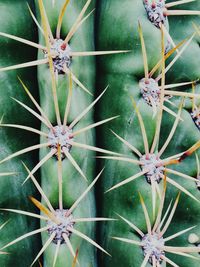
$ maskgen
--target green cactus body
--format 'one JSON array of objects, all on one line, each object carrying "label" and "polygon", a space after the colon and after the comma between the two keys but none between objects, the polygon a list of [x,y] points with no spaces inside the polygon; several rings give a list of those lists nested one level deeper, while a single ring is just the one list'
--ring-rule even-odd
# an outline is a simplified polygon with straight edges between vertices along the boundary
[{"label": "green cactus body", "polygon": [[[28,69],[24,70],[0,73],[1,95],[1,115],[2,119],[1,123],[12,123],[25,125],[39,127],[38,122],[30,115],[24,112],[23,108],[10,97],[12,97],[30,104],[30,103],[19,82],[17,76],[24,80],[31,89],[36,98],[38,97],[37,90],[37,86],[36,69]],[[26,209],[30,211],[35,211],[33,205],[28,201],[27,196],[37,193],[30,183],[23,187],[21,185],[25,177],[26,173],[26,172],[18,158],[0,165],[0,173],[12,172],[15,174],[8,176],[2,176],[0,189],[1,201],[0,208]],[[37,42],[37,32],[35,27],[30,18],[25,1],[0,1],[0,12],[1,22],[0,31],[5,32],[33,40]],[[7,156],[27,146],[33,145],[39,141],[39,137],[21,130],[9,127],[1,127],[1,160]],[[0,65],[3,66],[11,65],[28,60],[34,60],[37,56],[36,51],[25,45],[19,45],[16,41],[1,37],[0,43]],[[6,243],[23,234],[25,229],[34,230],[39,224],[35,220],[14,214],[1,213],[1,224],[7,220],[10,219],[7,225],[1,231],[1,236],[0,241],[1,247]],[[7,255],[3,255],[0,259],[0,266],[26,266],[30,263],[29,259],[35,256],[34,248],[40,246],[40,240],[34,237],[23,241],[20,246],[14,246],[8,250],[16,257],[11,257]],[[24,155],[21,159],[32,168],[37,161],[38,154],[34,153],[31,155]],[[24,254],[27,257],[20,257]],[[30,5],[32,1],[28,1]]]},{"label": "green cactus body", "polygon": [[[111,88],[108,95],[98,107],[98,119],[106,115],[110,108],[110,99],[112,99],[112,108],[121,118],[112,123],[112,129],[115,133],[135,147],[144,155],[144,146],[136,113],[131,103],[129,96],[134,96],[143,119],[147,134],[148,143],[151,148],[156,126],[156,116],[153,120],[153,109],[140,97],[139,82],[144,76],[144,71],[141,47],[137,28],[139,19],[142,28],[147,52],[149,72],[161,56],[161,31],[148,21],[142,1],[124,1],[122,6],[121,1],[100,1],[98,13],[98,28],[97,49],[107,49],[115,44],[118,48],[133,49],[131,55],[109,59],[104,58],[98,60],[98,77],[105,77],[97,80],[101,87],[108,83]],[[99,213],[104,216],[114,216],[114,211],[133,223],[143,231],[146,231],[144,216],[141,212],[137,191],[141,192],[145,200],[151,199],[151,187],[143,176],[106,194],[100,194]],[[101,227],[100,237],[104,246],[115,257],[111,259],[100,256],[102,266],[140,266],[145,258],[142,249],[136,246],[124,243],[118,244],[107,236],[118,236],[139,241],[139,236],[122,222],[106,223]],[[199,140],[199,133],[192,121],[188,112],[183,110],[180,117],[185,121],[179,123],[174,135],[162,157],[166,158],[185,150]],[[140,172],[139,166],[122,161],[107,160],[105,172],[102,179],[101,188],[102,193],[129,177]],[[173,233],[180,231],[180,227],[186,228],[198,224],[199,219],[199,203],[184,195],[181,198],[179,207],[173,222]],[[188,53],[193,53],[188,46],[187,50],[166,75],[166,84],[181,83],[185,77],[188,81],[195,80],[200,76],[195,66],[191,70],[188,65],[192,57],[194,66],[199,63],[191,54],[189,62]],[[97,137],[101,137],[104,146],[126,155],[132,159],[137,159],[129,147],[121,142],[104,127],[98,133]],[[162,147],[168,136],[174,121],[174,117],[165,111],[162,120],[162,124],[158,147],[158,151]],[[195,157],[193,156],[180,164],[170,168],[180,171],[185,174],[195,177],[196,170]],[[199,194],[195,182],[169,174],[169,177],[183,186],[199,200]],[[176,44],[187,37],[178,31],[169,17],[169,33],[173,32],[173,36]],[[189,266],[189,261],[197,267],[198,263],[189,259],[180,258],[171,256],[172,260],[181,266]],[[170,184],[166,197],[169,201],[177,190]],[[190,35],[194,32],[189,25],[194,17],[186,18],[188,29],[186,34]],[[176,240],[173,240],[174,244],[183,244],[188,237],[184,236]],[[146,204],[152,221],[152,202],[147,200]],[[183,61],[187,68],[187,76],[181,75]],[[113,25],[112,31],[108,36],[105,32],[109,25]],[[177,109],[166,103],[165,105],[176,113]],[[191,46],[197,50],[196,39],[193,40]],[[180,98],[174,97],[174,103],[180,103]],[[179,17],[180,25],[186,17]],[[198,10],[198,4],[190,7]],[[191,220],[186,219],[189,215]],[[184,90],[189,89],[184,86]]]},{"label": "green cactus body", "polygon": [[[141,0],[83,0],[77,1],[60,0],[54,1],[46,0],[28,1],[29,7],[24,0],[15,1],[0,1],[1,89],[1,125],[0,192],[2,215],[0,221],[0,266],[5,267],[15,266],[72,267],[107,267],[168,266],[195,267],[199,266],[200,195],[199,188],[199,159],[200,135],[198,126],[199,114],[199,63],[198,59],[200,31],[197,15],[200,15],[200,1],[181,0],[177,2]],[[10,97],[16,97],[18,102],[11,100]],[[96,160],[95,152],[101,153]],[[12,255],[3,255],[10,251]],[[102,56],[95,59],[94,55]],[[28,196],[33,203],[29,203]]]},{"label": "green cactus body", "polygon": [[[73,203],[87,187],[87,183],[72,165],[66,157],[62,162],[63,170],[63,208],[68,209]],[[54,208],[58,208],[59,199],[58,198],[58,188],[57,159],[52,157],[41,169],[41,185],[52,204]],[[48,65],[39,67],[38,74],[41,100],[41,105],[47,115],[54,126],[56,125],[55,111],[52,108],[53,104],[51,90],[51,80]],[[93,39],[93,16],[91,16],[84,24],[75,35],[70,42],[70,46],[73,51],[90,51],[94,50],[93,43],[89,40]],[[84,57],[82,58],[76,58],[72,60],[71,69],[75,72],[79,79],[83,81],[91,91],[94,87],[94,75],[95,67],[93,58]],[[89,244],[79,237],[75,237],[72,233],[71,239],[71,243],[75,251],[78,249],[78,259],[81,265],[86,266],[96,266],[96,262],[95,249]],[[73,84],[72,100],[68,120],[70,123],[91,103],[92,97]],[[72,147],[71,152],[73,157],[79,165],[81,169],[88,179],[93,179],[95,167],[94,154],[86,150]],[[68,5],[62,26],[62,36],[65,37],[84,5],[86,1],[80,1],[77,3]],[[95,217],[95,203],[94,192],[91,192],[81,203],[74,212],[74,216],[83,217]],[[58,93],[59,105],[62,118],[64,115],[65,108],[68,92],[68,86],[69,82],[67,76],[61,74],[58,78]],[[45,9],[49,18],[52,31],[54,34],[60,9],[63,5],[63,1],[57,1],[53,10],[48,1],[44,1]],[[56,266],[68,266],[72,266],[73,259],[66,244],[61,246]],[[95,236],[94,229],[94,223],[79,223],[76,228],[92,238]],[[90,145],[94,145],[94,133],[90,131],[75,138],[77,142],[86,143]],[[50,266],[55,252],[55,244],[51,244],[45,254],[45,259],[44,266]],[[93,122],[93,112],[90,112],[86,117],[81,120],[73,130],[76,130],[85,127]],[[40,157],[41,159],[49,152],[49,148],[40,151]],[[42,239],[44,243],[48,236],[45,232]],[[42,42],[42,35],[40,39]]]}]

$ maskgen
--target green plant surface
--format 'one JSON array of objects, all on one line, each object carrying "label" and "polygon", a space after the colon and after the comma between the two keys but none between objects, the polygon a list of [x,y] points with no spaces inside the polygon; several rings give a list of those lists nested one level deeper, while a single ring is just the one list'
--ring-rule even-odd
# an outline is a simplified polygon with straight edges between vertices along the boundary
[{"label": "green plant surface", "polygon": [[[30,104],[30,103],[23,91],[17,76],[21,77],[31,88],[36,98],[38,99],[36,71],[35,69],[24,70],[0,73],[0,85],[1,89],[0,104],[1,102],[0,112],[2,119],[1,123],[7,123],[11,122],[17,124],[39,127],[38,122],[30,115],[26,113],[12,98],[12,97]],[[23,187],[21,185],[26,175],[26,172],[19,159],[14,159],[0,166],[0,172],[13,172],[14,174],[10,176],[1,176],[1,180],[0,193],[1,197],[0,204],[1,208],[5,208],[28,209],[30,212],[35,210],[32,204],[28,201],[27,196],[33,194],[37,194],[35,188],[30,184]],[[0,12],[1,22],[0,31],[10,33],[24,37],[37,41],[37,32],[34,24],[30,20],[30,16],[25,1],[0,1]],[[38,142],[38,137],[32,134],[28,134],[24,131],[16,129],[0,127],[1,136],[0,140],[1,144],[1,160],[10,154],[27,146],[32,145]],[[0,65],[3,66],[16,64],[16,62],[22,62],[35,59],[37,55],[35,50],[25,45],[19,45],[16,41],[5,38],[1,38],[0,43]],[[38,223],[33,219],[20,216],[17,217],[1,211],[1,224],[9,219],[8,224],[2,229],[0,241],[1,247],[23,233],[25,229],[33,229],[38,227]],[[9,249],[10,255],[16,255],[12,257],[4,254],[0,259],[0,266],[27,266],[29,263],[29,259],[35,256],[35,252],[34,248],[40,246],[40,240],[34,237],[22,242],[20,247],[15,246]],[[34,153],[26,156],[20,158],[24,161],[31,167],[38,161],[38,155]],[[26,255],[26,257],[21,257],[21,255]],[[27,1],[31,4],[31,1]]]},{"label": "green plant surface", "polygon": [[[144,76],[144,65],[138,29],[138,19],[142,28],[146,47],[149,71],[153,68],[157,61],[162,58],[161,51],[161,30],[157,28],[148,21],[142,1],[119,1],[110,1],[100,1],[97,22],[98,26],[97,49],[108,49],[115,44],[119,48],[132,49],[132,53],[122,58],[120,55],[112,59],[104,58],[98,59],[98,76],[97,83],[100,88],[109,83],[111,89],[108,95],[98,107],[96,118],[100,119],[108,113],[111,106],[120,117],[117,121],[113,121],[111,129],[118,135],[135,147],[144,155],[144,144],[137,116],[131,101],[130,96],[134,97],[144,122],[149,146],[151,147],[155,133],[158,113],[155,117],[152,107],[146,104],[140,93],[139,82]],[[147,183],[144,176],[104,194],[108,190],[119,183],[141,171],[137,165],[121,161],[107,159],[103,164],[106,168],[101,181],[98,206],[100,215],[113,217],[115,212],[132,222],[143,231],[147,231],[139,200],[137,195],[137,191],[141,192],[146,204],[152,221],[151,185]],[[138,236],[122,222],[104,223],[100,230],[99,238],[104,246],[114,257],[110,259],[100,255],[100,266],[140,266],[144,259],[142,248],[117,243],[110,236],[118,236],[138,240]],[[182,120],[178,123],[176,131],[162,156],[164,158],[180,153],[186,150],[199,140],[199,131],[195,126],[188,112],[184,109],[181,113]],[[166,76],[165,84],[171,84],[195,80],[200,76],[196,66],[198,62],[193,54],[193,48],[197,49],[197,36],[191,42],[180,58],[174,53],[173,57],[177,57],[178,59]],[[199,232],[199,203],[182,193],[179,207],[174,218],[172,229],[173,233],[194,225],[198,225],[195,231]],[[102,127],[97,135],[104,146],[123,154],[134,160],[139,160],[128,146],[119,141],[106,127]],[[171,27],[176,45],[194,33],[194,28],[191,26],[195,16],[179,16],[179,24],[186,25],[185,18],[187,22],[187,31],[179,35],[179,30],[174,31],[177,16],[173,21],[169,16],[169,32],[171,36]],[[160,135],[158,145],[158,151],[162,148],[171,130],[175,120],[174,116],[163,111]],[[195,157],[194,155],[179,164],[168,167],[196,178],[197,171]],[[199,193],[195,182],[173,175],[169,174],[170,178],[177,182],[199,200]],[[198,266],[198,261],[177,256],[171,257],[178,266],[189,266],[189,261],[193,266]],[[166,199],[170,201],[178,190],[169,183]],[[175,239],[173,244],[189,245],[187,241],[187,235]],[[180,101],[180,97],[174,99],[177,107],[164,103],[169,108],[176,113],[178,113],[177,105]],[[108,25],[113,25],[112,33],[107,34]],[[173,90],[189,91],[187,87],[181,87]],[[191,5],[191,9],[198,9],[198,4]],[[183,61],[186,65],[187,73],[183,68]],[[172,59],[170,57],[166,64],[166,68]],[[191,54],[190,62],[187,54]],[[189,63],[194,64],[190,69]],[[185,77],[184,72],[188,74]]]},{"label": "green plant surface", "polygon": [[[173,1],[159,1],[163,8],[164,20],[160,24],[154,12],[152,20],[155,25],[149,21],[146,10],[153,8],[157,5],[158,1],[138,0],[56,0],[28,0],[28,6],[25,0],[11,1],[0,1],[0,83],[1,87],[0,106],[1,147],[0,168],[1,185],[0,190],[1,207],[0,226],[1,233],[0,244],[0,266],[5,267],[15,266],[72,267],[110,267],[165,266],[198,267],[200,261],[198,242],[200,227],[200,193],[198,189],[200,133],[191,112],[198,109],[200,101],[199,88],[199,62],[198,58],[200,31],[199,25],[200,1],[187,0]],[[144,248],[142,237],[148,233],[153,239],[158,233],[160,239],[172,236],[164,247],[162,241],[148,254],[149,250]],[[161,232],[158,225],[168,209],[168,213]],[[162,251],[159,257],[152,256],[157,250]],[[151,250],[154,245],[151,241],[148,245]]]}]

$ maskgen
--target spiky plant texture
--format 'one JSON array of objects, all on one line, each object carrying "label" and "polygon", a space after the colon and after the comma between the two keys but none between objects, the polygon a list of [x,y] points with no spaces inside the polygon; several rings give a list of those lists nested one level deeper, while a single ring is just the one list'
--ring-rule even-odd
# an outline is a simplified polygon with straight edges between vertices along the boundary
[{"label": "spiky plant texture", "polygon": [[199,266],[200,262],[200,181],[199,149],[200,145],[199,120],[199,107],[200,101],[199,86],[200,70],[199,57],[200,27],[199,23],[200,0],[165,1],[161,0],[27,0],[0,0],[0,118],[0,140],[1,144],[0,169],[0,266],[7,267],[15,266],[72,267],[90,267],[184,266]]}]

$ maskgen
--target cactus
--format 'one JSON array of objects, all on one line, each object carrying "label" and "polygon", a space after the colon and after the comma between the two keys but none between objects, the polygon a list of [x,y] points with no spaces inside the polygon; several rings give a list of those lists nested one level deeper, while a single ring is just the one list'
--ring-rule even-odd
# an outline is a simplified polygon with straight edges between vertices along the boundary
[{"label": "cactus", "polygon": [[198,60],[200,33],[199,18],[200,2],[193,0],[165,1],[135,0],[78,0],[43,0],[0,1],[1,11],[0,37],[1,47],[1,65],[0,69],[1,81],[1,155],[0,162],[1,190],[1,211],[0,266],[21,266],[70,267],[81,266],[85,267],[142,266],[199,266],[200,255],[199,236],[200,203],[199,190],[199,149],[200,145],[199,120],[199,64]]}]

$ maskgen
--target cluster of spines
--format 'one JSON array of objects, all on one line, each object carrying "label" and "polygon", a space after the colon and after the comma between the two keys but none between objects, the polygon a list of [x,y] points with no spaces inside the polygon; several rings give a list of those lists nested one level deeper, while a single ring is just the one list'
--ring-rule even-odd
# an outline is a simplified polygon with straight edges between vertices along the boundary
[{"label": "cluster of spines", "polygon": [[[95,123],[73,133],[72,129],[85,114],[90,110],[103,94],[105,91],[90,105],[69,125],[67,125],[67,118],[70,108],[70,104],[72,92],[72,80],[84,90],[89,93],[89,90],[78,80],[69,67],[71,63],[70,61],[72,56],[86,56],[126,52],[128,51],[82,52],[71,52],[70,48],[63,57],[59,58],[59,49],[65,50],[70,39],[88,16],[83,18],[84,13],[92,0],[88,0],[75,24],[70,31],[65,40],[59,43],[60,48],[57,50],[57,44],[52,48],[54,41],[60,40],[59,32],[62,22],[62,17],[69,1],[66,1],[60,14],[58,23],[56,39],[53,38],[42,1],[39,2],[43,28],[39,27],[43,33],[46,43],[46,47],[3,33],[0,35],[10,38],[29,44],[45,51],[45,59],[0,69],[0,71],[4,71],[24,67],[49,63],[52,81],[52,90],[57,121],[57,126],[53,126],[41,108],[32,96],[21,80],[22,85],[40,113],[36,113],[24,104],[17,100],[18,103],[33,114],[50,129],[50,133],[45,133],[33,128],[20,125],[4,124],[0,126],[19,128],[37,133],[48,138],[48,143],[41,144],[24,149],[13,154],[2,160],[1,163],[27,152],[44,147],[48,147],[52,150],[30,171],[25,167],[28,172],[28,176],[25,181],[30,178],[33,182],[46,202],[48,209],[41,203],[32,197],[32,201],[47,217],[36,215],[23,211],[9,210],[19,213],[52,222],[56,225],[62,226],[62,222],[55,216],[56,212],[47,198],[43,190],[35,179],[33,175],[50,157],[56,156],[58,164],[59,202],[59,207],[58,211],[65,211],[68,217],[71,216],[71,212],[88,192],[97,180],[100,175],[96,178],[70,209],[65,210],[62,204],[62,161],[66,156],[82,177],[87,180],[81,169],[70,154],[70,150],[72,146],[110,154],[115,156],[102,157],[109,159],[125,161],[140,165],[142,169],[140,173],[128,178],[120,183],[112,187],[108,191],[112,190],[134,180],[140,176],[145,175],[152,188],[153,212],[155,217],[156,197],[157,193],[161,202],[155,225],[151,228],[147,211],[142,196],[140,198],[145,216],[149,236],[152,236],[152,231],[157,233],[157,227],[161,228],[161,216],[164,203],[165,189],[162,195],[157,184],[162,179],[170,183],[194,199],[199,201],[185,189],[170,178],[166,176],[166,172],[178,175],[184,178],[197,182],[195,178],[189,176],[179,172],[166,168],[167,165],[180,163],[186,157],[195,151],[200,147],[200,142],[198,142],[188,150],[163,160],[159,159],[171,140],[181,118],[181,112],[184,100],[182,101],[177,114],[164,106],[164,101],[169,101],[168,96],[180,96],[194,98],[199,98],[199,94],[189,93],[184,93],[173,91],[167,91],[166,89],[190,84],[194,85],[196,81],[170,85],[165,85],[165,74],[181,55],[192,40],[193,36],[188,40],[182,42],[175,46],[163,23],[158,25],[162,33],[162,59],[150,73],[148,70],[146,51],[141,27],[139,24],[139,32],[141,40],[144,62],[145,78],[140,82],[141,92],[148,104],[152,105],[154,112],[154,116],[158,111],[158,121],[153,143],[151,148],[149,148],[146,132],[141,114],[136,105],[134,99],[132,99],[133,105],[137,114],[141,129],[144,143],[145,155],[144,155],[129,143],[114,132],[115,136],[132,150],[139,156],[139,160],[133,160],[117,153],[94,147],[84,144],[74,142],[73,139],[76,135],[116,118],[117,116]],[[68,237],[73,233],[85,239],[106,253],[106,251],[88,237],[73,228],[73,223],[79,220],[85,221],[112,220],[107,218],[80,218],[74,220],[70,218],[70,226],[64,226],[68,227],[60,242],[56,238],[56,234],[49,226],[25,235],[11,242],[3,247],[3,249],[33,234],[49,230],[50,237],[37,256],[33,263],[38,259],[51,242],[58,242],[53,265],[55,266],[59,248],[62,242],[66,243],[75,260],[77,256],[72,247]],[[165,257],[164,251],[174,252],[181,255],[193,252],[199,252],[200,248],[177,248],[175,249],[162,245],[160,254],[157,256],[155,250],[148,251],[149,243],[142,232],[143,239],[141,245],[144,252],[144,261],[141,266],[146,266],[148,260],[154,266],[160,266],[160,262],[163,260],[172,265],[175,263]],[[58,75],[65,73],[68,75],[70,80],[68,97],[65,111],[64,122],[62,123],[60,115],[56,90],[56,82]],[[159,152],[157,152],[163,109],[175,117],[175,121],[170,133],[165,143]],[[162,67],[162,73],[155,79],[156,83],[156,102],[154,99],[148,87],[151,77],[160,66]],[[178,197],[167,221],[159,235],[159,239],[163,236],[169,225],[178,202]],[[169,40],[174,47],[166,52],[164,45],[164,34],[166,34]],[[177,55],[169,65],[165,68],[165,60],[178,50]],[[138,228],[124,218],[119,216],[130,225],[140,234],[142,233]],[[192,229],[192,227],[175,234],[171,239]],[[114,238],[130,243],[136,244],[136,242],[117,237]],[[169,12],[164,15],[181,15],[181,12]],[[63,135],[67,142],[61,142]],[[177,49],[185,43],[181,51]],[[159,80],[161,80],[161,86],[157,85]],[[165,5],[170,8],[172,4]],[[31,11],[33,19],[36,19]],[[181,1],[184,3],[192,1]],[[156,4],[154,0],[152,6]],[[194,12],[190,14],[200,14]],[[148,4],[147,0],[144,4]]]}]

